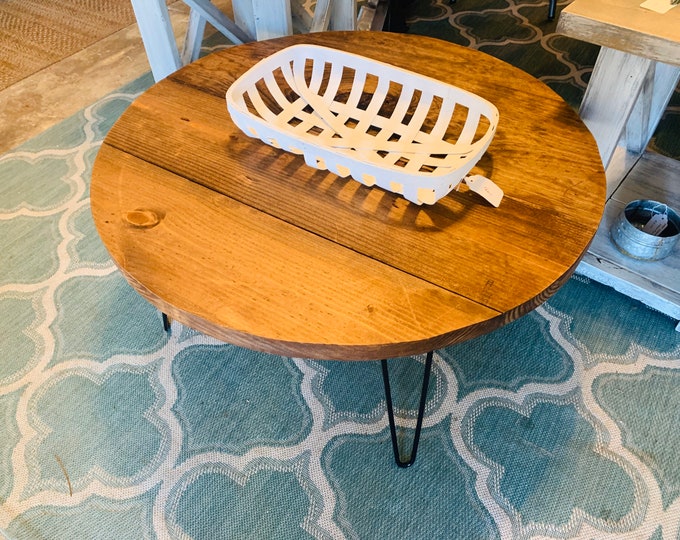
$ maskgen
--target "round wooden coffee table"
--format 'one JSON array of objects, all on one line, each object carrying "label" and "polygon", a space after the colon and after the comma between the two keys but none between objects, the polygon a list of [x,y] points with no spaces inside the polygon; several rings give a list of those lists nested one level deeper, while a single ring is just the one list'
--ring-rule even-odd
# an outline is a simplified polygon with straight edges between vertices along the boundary
[{"label": "round wooden coffee table", "polygon": [[[529,312],[553,294],[570,277],[597,230],[605,202],[605,177],[595,142],[575,112],[548,87],[518,69],[485,54],[431,38],[401,34],[369,32],[327,32],[247,44],[220,51],[182,69],[149,89],[130,106],[106,137],[94,165],[91,190],[92,213],[103,242],[127,280],[145,298],[171,318],[225,342],[277,354],[320,359],[375,360],[424,353],[489,332]],[[354,52],[458,86],[491,101],[501,112],[496,137],[473,171],[489,177],[506,192],[499,209],[464,188],[429,206],[417,206],[394,194],[306,166],[303,158],[273,148],[243,134],[232,122],[225,106],[225,92],[233,81],[257,61],[286,46],[305,42]]]}]

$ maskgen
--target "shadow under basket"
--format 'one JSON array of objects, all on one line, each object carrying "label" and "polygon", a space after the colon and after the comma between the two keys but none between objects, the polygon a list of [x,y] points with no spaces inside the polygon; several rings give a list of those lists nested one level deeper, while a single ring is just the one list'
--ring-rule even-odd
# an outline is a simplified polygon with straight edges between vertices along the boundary
[{"label": "shadow under basket", "polygon": [[672,251],[680,237],[680,217],[677,212],[663,203],[651,200],[637,200],[629,203],[618,217],[610,231],[611,239],[615,246],[624,254],[635,259],[649,261],[655,261],[667,257]]},{"label": "shadow under basket", "polygon": [[416,204],[433,204],[452,190],[464,179],[486,151],[496,131],[499,115],[497,108],[482,97],[440,81],[362,56],[326,47],[302,44],[285,48],[260,61],[238,78],[226,92],[227,105],[233,122],[246,134],[276,148],[303,156],[308,166],[352,178],[369,187],[375,185],[400,195]]}]

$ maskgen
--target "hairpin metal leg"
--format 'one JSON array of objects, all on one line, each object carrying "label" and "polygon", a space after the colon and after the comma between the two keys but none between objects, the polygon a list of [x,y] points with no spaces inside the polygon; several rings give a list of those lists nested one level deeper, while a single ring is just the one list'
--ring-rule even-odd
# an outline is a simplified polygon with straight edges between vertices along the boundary
[{"label": "hairpin metal leg", "polygon": [[162,318],[163,328],[165,332],[169,333],[171,328],[171,322],[167,314],[163,313],[162,314]]},{"label": "hairpin metal leg", "polygon": [[410,457],[407,461],[402,459],[397,438],[389,378],[387,360],[382,360],[381,363],[385,393],[387,410],[395,462],[399,467],[404,468],[410,467],[415,461],[417,453],[427,398],[427,393],[432,365],[433,359],[433,351],[427,353],[425,365],[425,370],[417,419],[412,449]]}]

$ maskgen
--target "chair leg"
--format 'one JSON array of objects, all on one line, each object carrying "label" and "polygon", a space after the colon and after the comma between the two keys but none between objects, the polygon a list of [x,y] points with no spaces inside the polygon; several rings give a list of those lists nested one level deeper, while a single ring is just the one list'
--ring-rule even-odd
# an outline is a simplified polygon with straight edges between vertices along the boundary
[{"label": "chair leg", "polygon": [[201,16],[200,13],[193,9],[191,9],[187,28],[184,41],[183,49],[180,55],[182,66],[191,63],[199,58],[206,24],[206,19]]},{"label": "chair leg", "polygon": [[[293,31],[291,8],[291,0],[231,0],[235,21],[250,33],[253,39],[262,40],[291,35]],[[186,2],[205,1],[207,0],[183,0]]]},{"label": "chair leg", "polygon": [[357,0],[333,0],[330,21],[330,30],[345,30],[352,31],[357,29],[357,17],[358,13],[357,4]]},{"label": "chair leg", "polygon": [[255,40],[245,32],[208,0],[183,0],[193,11],[195,10],[202,18],[206,20],[220,32],[236,44],[246,43]]},{"label": "chair leg", "polygon": [[314,11],[312,23],[309,31],[310,33],[327,31],[329,29],[331,18],[331,0],[317,0]]},{"label": "chair leg", "polygon": [[150,66],[155,81],[159,81],[180,68],[181,64],[171,24],[167,6],[165,0],[132,0],[132,5]]},{"label": "chair leg", "polygon": [[427,398],[427,394],[433,359],[433,351],[427,353],[425,365],[425,369],[419,407],[411,453],[408,460],[402,459],[397,438],[392,399],[388,371],[387,360],[381,360],[382,373],[385,391],[386,403],[394,456],[396,464],[403,469],[411,466],[415,462],[419,443]]},{"label": "chair leg", "polygon": [[548,20],[553,21],[555,16],[557,4],[557,0],[549,0],[548,13]]}]

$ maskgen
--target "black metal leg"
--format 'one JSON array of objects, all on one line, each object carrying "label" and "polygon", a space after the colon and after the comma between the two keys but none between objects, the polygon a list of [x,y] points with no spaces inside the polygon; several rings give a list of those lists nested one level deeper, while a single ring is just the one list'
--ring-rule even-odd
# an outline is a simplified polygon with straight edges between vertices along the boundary
[{"label": "black metal leg", "polygon": [[395,462],[399,467],[404,468],[410,467],[415,461],[417,453],[427,397],[429,382],[433,359],[433,351],[427,353],[425,365],[425,370],[417,419],[413,443],[410,458],[406,461],[402,459],[397,438],[389,378],[387,360],[382,360],[381,363],[385,393],[387,410]]},{"label": "black metal leg", "polygon": [[549,0],[548,20],[553,21],[556,13],[556,8],[557,0]]},{"label": "black metal leg", "polygon": [[169,333],[171,328],[171,323],[169,318],[166,313],[162,313],[162,318],[163,328],[165,332]]},{"label": "black metal leg", "polygon": [[391,32],[399,32],[404,33],[408,31],[408,26],[406,23],[406,7],[403,5],[409,0],[387,0],[387,12],[384,29]]}]

